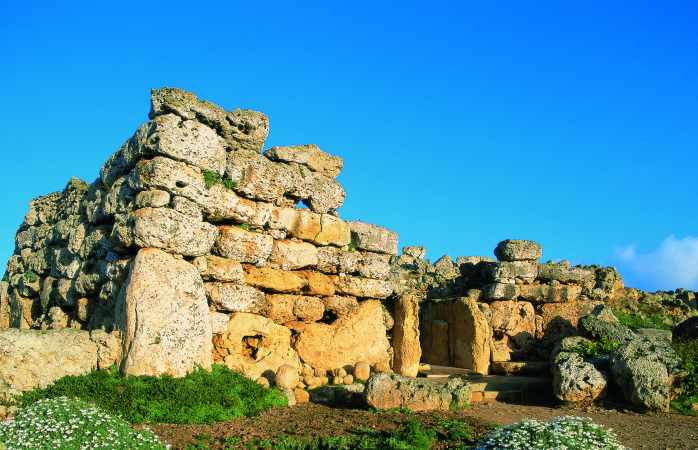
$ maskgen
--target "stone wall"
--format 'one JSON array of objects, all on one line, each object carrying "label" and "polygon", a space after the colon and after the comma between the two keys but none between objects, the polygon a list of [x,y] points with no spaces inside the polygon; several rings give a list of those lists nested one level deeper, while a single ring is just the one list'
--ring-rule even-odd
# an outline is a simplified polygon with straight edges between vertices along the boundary
[{"label": "stone wall", "polygon": [[390,329],[394,321],[384,302],[393,292],[388,258],[397,254],[397,234],[374,224],[341,220],[337,211],[345,200],[345,190],[335,179],[343,168],[342,158],[326,153],[313,144],[262,149],[270,126],[265,114],[249,110],[228,111],[179,89],[152,90],[150,117],[102,167],[99,176],[92,184],[73,178],[63,191],[33,199],[15,238],[16,247],[0,289],[0,330],[11,328],[48,330],[66,328],[109,332],[121,341],[120,369],[128,374],[169,374],[181,376],[198,365],[208,369],[213,362],[239,369],[255,378],[286,363],[301,370],[303,363],[319,369],[333,369],[363,361],[372,365],[391,361]]},{"label": "stone wall", "polygon": [[[401,255],[392,257],[390,279],[396,283],[396,295],[405,292],[418,292],[422,299],[420,306],[420,336],[423,363],[469,368],[484,373],[489,372],[489,363],[512,361],[550,361],[550,352],[556,343],[567,337],[582,335],[578,326],[581,318],[600,310],[601,305],[610,305],[614,310],[640,314],[645,310],[660,310],[673,317],[673,324],[696,314],[695,293],[681,289],[674,292],[647,293],[623,286],[622,278],[615,268],[596,266],[571,266],[568,261],[540,263],[542,247],[533,241],[504,240],[494,250],[495,259],[480,256],[458,257],[454,263],[448,254],[432,264],[423,258],[426,250],[422,247],[405,247]],[[483,335],[486,339],[488,349],[483,349]]]}]

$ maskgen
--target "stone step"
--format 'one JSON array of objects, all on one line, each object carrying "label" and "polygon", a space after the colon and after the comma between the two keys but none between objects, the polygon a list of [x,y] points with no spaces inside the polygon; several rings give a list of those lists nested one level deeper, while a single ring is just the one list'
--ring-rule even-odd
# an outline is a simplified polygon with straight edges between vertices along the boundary
[{"label": "stone step", "polygon": [[526,361],[522,362],[510,361],[503,361],[499,362],[493,362],[490,366],[490,370],[494,373],[517,374],[550,374],[550,363],[544,362],[532,362]]},{"label": "stone step", "polygon": [[471,402],[479,402],[489,400],[501,400],[518,401],[526,397],[530,397],[533,393],[543,395],[552,394],[552,379],[551,375],[527,374],[520,372],[515,375],[483,375],[467,369],[433,365],[427,368],[420,367],[420,374],[427,377],[429,381],[439,384],[446,384],[451,378],[460,378],[470,383],[473,389],[473,394]]}]

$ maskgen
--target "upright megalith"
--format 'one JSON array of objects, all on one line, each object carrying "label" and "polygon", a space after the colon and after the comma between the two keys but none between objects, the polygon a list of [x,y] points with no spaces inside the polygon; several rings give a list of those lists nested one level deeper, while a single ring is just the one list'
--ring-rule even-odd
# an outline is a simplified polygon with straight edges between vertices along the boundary
[{"label": "upright megalith", "polygon": [[178,377],[195,370],[196,366],[209,370],[211,366],[212,336],[210,314],[202,279],[197,269],[186,261],[174,257],[158,249],[149,248],[140,250],[136,257],[130,274],[119,296],[115,312],[114,328],[120,334],[123,344],[122,372],[131,375],[158,375],[164,373]]}]

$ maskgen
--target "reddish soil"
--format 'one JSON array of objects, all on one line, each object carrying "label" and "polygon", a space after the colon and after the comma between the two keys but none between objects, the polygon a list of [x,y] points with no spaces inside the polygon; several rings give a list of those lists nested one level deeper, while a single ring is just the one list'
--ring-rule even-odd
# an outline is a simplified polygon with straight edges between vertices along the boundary
[{"label": "reddish soil", "polygon": [[[147,425],[165,442],[172,445],[173,450],[185,450],[201,441],[196,436],[207,435],[211,438],[204,441],[210,449],[243,449],[246,444],[266,439],[274,441],[282,437],[297,439],[308,439],[320,436],[335,436],[355,433],[367,429],[388,434],[411,419],[417,419],[422,425],[447,433],[447,429],[442,426],[444,420],[465,421],[473,427],[471,443],[492,431],[491,422],[505,425],[526,418],[549,420],[558,416],[571,415],[591,418],[594,422],[613,429],[621,443],[632,449],[663,450],[698,449],[698,417],[661,413],[641,413],[611,406],[561,406],[552,399],[543,399],[534,404],[494,402],[473,404],[468,410],[458,411],[402,412],[396,411],[372,412],[364,407],[351,408],[341,405],[300,404],[290,408],[275,408],[254,418],[240,418],[209,425],[186,425],[152,424]],[[439,440],[432,445],[432,450],[448,449],[463,444]],[[239,441],[232,445],[224,442],[228,437],[240,437]]]}]

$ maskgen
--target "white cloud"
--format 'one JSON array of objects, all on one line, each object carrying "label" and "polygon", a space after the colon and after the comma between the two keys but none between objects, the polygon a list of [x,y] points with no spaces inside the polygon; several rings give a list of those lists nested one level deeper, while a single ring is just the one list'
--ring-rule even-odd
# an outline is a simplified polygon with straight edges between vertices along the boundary
[{"label": "white cloud", "polygon": [[637,253],[635,244],[623,246],[619,245],[615,246],[613,252],[608,258],[616,264],[619,272],[623,277],[625,285],[651,292],[662,290],[666,291],[682,288],[698,292],[698,237],[688,236],[679,240],[672,234],[664,240],[655,250],[647,253]]}]

